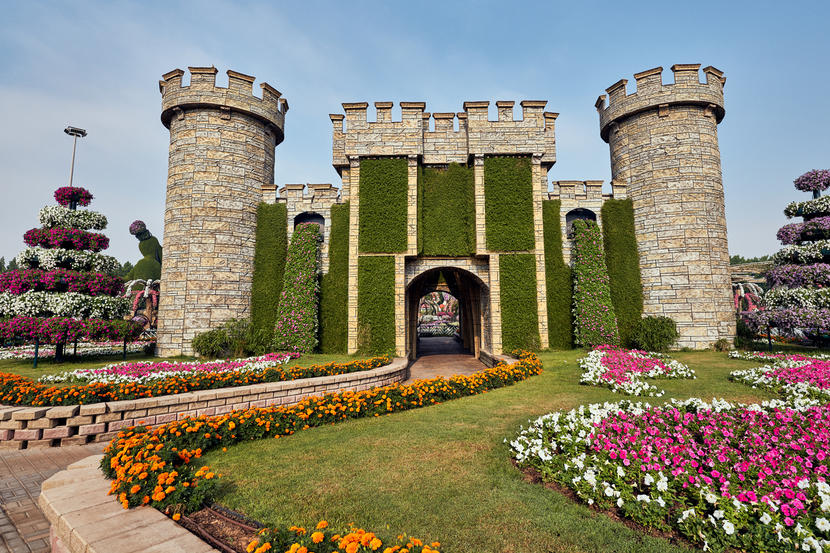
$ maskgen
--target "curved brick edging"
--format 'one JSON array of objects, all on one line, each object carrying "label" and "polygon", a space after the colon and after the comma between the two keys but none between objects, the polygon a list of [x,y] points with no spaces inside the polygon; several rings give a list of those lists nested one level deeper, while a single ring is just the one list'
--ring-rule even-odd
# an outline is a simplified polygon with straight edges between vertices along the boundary
[{"label": "curved brick edging", "polygon": [[152,507],[141,507],[125,510],[114,497],[107,495],[111,484],[98,467],[103,455],[95,455],[73,464],[44,481],[37,503],[50,523],[51,553],[209,553],[220,553]]},{"label": "curved brick edging", "polygon": [[83,444],[91,442],[110,441],[123,428],[140,424],[154,426],[191,416],[224,414],[234,410],[296,403],[307,397],[348,390],[359,391],[403,381],[407,378],[408,360],[396,357],[390,364],[372,370],[329,376],[198,391],[157,397],[79,405],[44,407],[0,407],[0,448],[22,449],[29,447],[42,447]]}]

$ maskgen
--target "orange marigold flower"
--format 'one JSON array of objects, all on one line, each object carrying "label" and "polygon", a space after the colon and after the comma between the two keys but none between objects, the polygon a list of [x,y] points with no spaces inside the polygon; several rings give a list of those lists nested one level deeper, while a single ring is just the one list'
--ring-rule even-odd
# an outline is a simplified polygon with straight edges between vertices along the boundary
[{"label": "orange marigold flower", "polygon": [[328,527],[328,525],[327,521],[323,520],[317,524],[316,529],[320,530]]},{"label": "orange marigold flower", "polygon": [[175,513],[172,517],[173,520],[176,521],[180,520],[181,516],[181,514],[179,513]]},{"label": "orange marigold flower", "polygon": [[142,489],[140,485],[135,485],[131,487],[130,492],[131,494],[135,494]]},{"label": "orange marigold flower", "polygon": [[324,534],[323,533],[318,531],[311,534],[311,538],[314,543],[318,543],[322,542],[324,538]]}]

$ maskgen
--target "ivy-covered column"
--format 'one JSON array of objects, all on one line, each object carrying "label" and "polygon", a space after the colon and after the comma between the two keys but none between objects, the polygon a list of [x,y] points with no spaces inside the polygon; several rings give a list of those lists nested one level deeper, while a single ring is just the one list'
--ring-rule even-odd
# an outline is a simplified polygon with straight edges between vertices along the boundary
[{"label": "ivy-covered column", "polygon": [[359,156],[349,156],[350,172],[350,214],[349,225],[348,296],[348,325],[347,354],[356,354],[358,347],[358,246],[359,224],[359,191],[360,161]]}]

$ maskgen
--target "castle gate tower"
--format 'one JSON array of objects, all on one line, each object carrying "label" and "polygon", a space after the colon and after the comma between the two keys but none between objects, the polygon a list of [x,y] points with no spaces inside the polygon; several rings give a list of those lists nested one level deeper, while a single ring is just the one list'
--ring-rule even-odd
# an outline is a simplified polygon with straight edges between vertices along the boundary
[{"label": "castle gate tower", "polygon": [[679,347],[707,348],[719,338],[733,339],[735,332],[735,321],[731,299],[729,260],[717,126],[724,116],[723,88],[726,80],[722,72],[711,66],[704,68],[705,84],[699,81],[699,64],[673,65],[674,84],[663,84],[661,67],[635,74],[636,92],[627,95],[625,78],[606,90],[608,97],[601,95],[596,104],[600,120],[601,137],[609,144],[612,170],[612,182],[627,186],[628,196],[633,200],[635,225],[644,291],[644,314],[668,316],[675,320],[680,334]]},{"label": "castle gate tower", "polygon": [[182,86],[183,70],[177,69],[165,74],[159,84],[162,97],[161,121],[170,131],[169,162],[164,227],[164,254],[158,328],[158,355],[166,356],[192,353],[191,342],[195,334],[214,328],[230,319],[249,317],[255,242],[257,204],[261,201],[261,186],[273,184],[275,146],[282,142],[287,103],[274,88],[262,82],[262,98],[253,96],[252,84],[256,78],[228,70],[228,88],[215,86],[216,67],[190,67],[190,86]]}]

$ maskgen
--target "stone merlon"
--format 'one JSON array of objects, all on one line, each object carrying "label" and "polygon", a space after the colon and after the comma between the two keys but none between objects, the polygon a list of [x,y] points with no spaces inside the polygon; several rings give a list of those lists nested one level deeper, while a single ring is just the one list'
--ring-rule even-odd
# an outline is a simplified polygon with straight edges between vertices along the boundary
[{"label": "stone merlon", "polygon": [[180,69],[175,69],[163,75],[158,87],[162,95],[162,109],[161,120],[164,125],[169,128],[172,117],[181,115],[188,110],[197,109],[214,108],[245,114],[261,121],[275,134],[277,144],[282,143],[285,114],[288,110],[288,104],[279,91],[264,82],[260,84],[261,98],[254,95],[253,88],[255,77],[231,70],[227,70],[228,80],[228,88],[219,87],[215,84],[217,69],[212,67],[189,67],[190,79],[190,86],[183,86],[182,82],[185,72]]},{"label": "stone merlon", "polygon": [[702,70],[706,77],[705,82],[700,82],[699,77],[700,64],[676,64],[671,67],[674,77],[674,83],[664,83],[662,79],[663,67],[658,67],[635,74],[636,92],[627,94],[627,79],[621,79],[606,89],[606,94],[599,96],[595,104],[600,118],[601,137],[608,143],[608,134],[612,124],[640,112],[663,106],[691,104],[710,107],[719,123],[725,115],[723,96],[723,90],[726,80],[722,72],[710,65]]},{"label": "stone merlon", "polygon": [[497,120],[491,121],[488,115],[490,101],[463,102],[463,112],[426,112],[425,102],[400,102],[401,121],[392,121],[392,102],[375,102],[376,121],[369,121],[369,102],[342,103],[344,114],[329,114],[333,127],[333,165],[340,172],[347,166],[349,157],[370,156],[419,156],[424,164],[466,163],[471,155],[540,155],[542,164],[549,168],[555,163],[555,120],[559,114],[544,111],[547,101],[525,100],[520,103],[522,114],[520,119],[514,119],[513,113],[515,102],[511,101],[496,101]]}]

